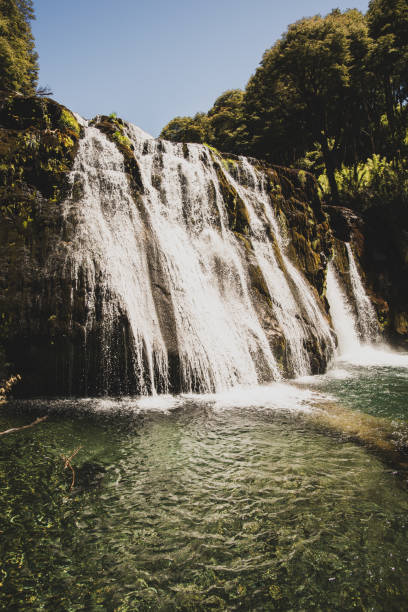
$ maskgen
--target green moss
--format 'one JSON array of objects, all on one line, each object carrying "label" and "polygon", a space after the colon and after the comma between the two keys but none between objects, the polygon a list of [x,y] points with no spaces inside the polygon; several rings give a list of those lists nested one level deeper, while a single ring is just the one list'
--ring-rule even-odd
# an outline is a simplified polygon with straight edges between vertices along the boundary
[{"label": "green moss", "polygon": [[301,187],[305,187],[307,182],[307,175],[305,171],[303,170],[299,170],[298,173],[300,184],[303,186]]},{"label": "green moss", "polygon": [[395,315],[395,329],[397,333],[398,334],[403,335],[407,335],[408,333],[408,314],[404,312],[400,312]]},{"label": "green moss", "polygon": [[80,127],[77,121],[72,113],[68,109],[62,108],[61,116],[59,120],[59,124],[62,129],[71,129],[79,138],[80,132]]},{"label": "green moss", "polygon": [[236,168],[238,164],[236,160],[229,158],[222,157],[221,161],[225,169],[229,172],[230,172]]},{"label": "green moss", "polygon": [[216,171],[218,178],[220,190],[224,200],[228,215],[229,225],[232,230],[244,234],[249,234],[250,230],[250,222],[249,215],[244,202],[235,189],[228,181],[218,163],[216,166]]},{"label": "green moss", "polygon": [[[54,218],[53,211],[66,196],[69,188],[67,176],[73,165],[78,145],[79,127],[71,122],[60,121],[61,117],[67,116],[68,111],[53,101],[19,97],[8,100],[6,107],[1,107],[0,150],[0,244],[3,260],[8,262],[8,286],[0,288],[0,308],[3,314],[0,326],[0,350],[14,341],[11,339],[21,332],[21,313],[24,301],[29,293],[31,268],[36,265],[41,267],[46,256]],[[28,281],[23,293],[18,283],[23,276]],[[13,314],[19,312],[18,316],[13,321]],[[36,286],[33,292],[37,292],[41,289]]]},{"label": "green moss", "polygon": [[112,134],[113,139],[121,146],[129,148],[130,151],[131,149],[131,143],[130,139],[121,131],[117,130]]},{"label": "green moss", "polygon": [[206,143],[204,143],[204,146],[208,148],[211,151],[217,156],[219,156],[221,155],[219,151],[215,147],[210,145]]},{"label": "green moss", "polygon": [[139,167],[133,152],[133,146],[125,131],[124,122],[112,114],[109,116],[102,116],[94,119],[89,123],[98,128],[116,145],[123,156],[125,168],[130,180],[130,186],[136,198],[144,190]]}]

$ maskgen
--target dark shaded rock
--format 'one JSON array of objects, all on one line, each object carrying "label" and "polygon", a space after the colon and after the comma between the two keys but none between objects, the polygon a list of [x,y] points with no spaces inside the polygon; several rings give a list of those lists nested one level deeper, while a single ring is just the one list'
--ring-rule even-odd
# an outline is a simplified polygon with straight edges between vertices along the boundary
[{"label": "dark shaded rock", "polygon": [[[76,493],[80,491],[86,491],[100,485],[106,474],[106,468],[101,464],[89,461],[84,463],[79,467],[75,467],[75,489]],[[71,474],[69,474],[69,475],[71,479]]]},{"label": "dark shaded rock", "polygon": [[385,207],[371,207],[364,212],[364,224],[361,235],[363,239],[363,245],[360,251],[360,258],[361,266],[365,273],[368,284],[383,327],[390,342],[408,349],[408,331],[407,327],[408,313],[408,210],[403,202],[394,204],[392,213]]},{"label": "dark shaded rock", "polygon": [[324,206],[323,209],[328,215],[330,220],[330,226],[334,236],[338,239],[344,242],[350,242],[351,238],[352,232],[362,228],[363,222],[362,218],[353,211],[347,208],[338,206]]},{"label": "dark shaded rock", "polygon": [[401,204],[399,210],[390,212],[385,207],[372,207],[359,214],[345,207],[325,206],[324,210],[329,216],[331,228],[335,237],[334,247],[335,255],[335,264],[349,298],[352,294],[349,277],[349,265],[344,242],[353,243],[353,250],[356,256],[360,274],[364,281],[365,287],[376,310],[380,326],[387,340],[396,346],[408,347],[408,330],[406,324],[408,317],[408,291],[407,284],[403,279],[408,277],[408,213],[405,205]]},{"label": "dark shaded rock", "polygon": [[326,217],[323,213],[315,179],[307,173],[274,166],[263,168],[270,178],[270,192],[278,215],[286,227],[287,232],[291,239],[288,252],[294,264],[301,270],[312,286],[316,289],[324,307],[327,307],[324,300],[325,290],[325,272],[328,258],[331,256],[332,234]]},{"label": "dark shaded rock", "polygon": [[[68,305],[71,286],[66,286],[63,278],[51,282],[46,272],[47,262],[54,251],[61,224],[59,204],[68,191],[67,176],[74,162],[81,130],[75,118],[69,110],[50,99],[20,96],[4,97],[0,109],[0,353],[5,354],[6,370],[10,372],[18,370],[25,374],[33,370],[32,364],[40,366],[45,379],[52,387],[55,371],[63,360],[62,370],[66,370],[65,362],[70,360],[70,340],[62,333],[57,342],[50,322],[57,312]],[[28,374],[25,378],[25,383],[29,389],[37,388],[37,381]],[[57,283],[62,291],[55,291]]]}]

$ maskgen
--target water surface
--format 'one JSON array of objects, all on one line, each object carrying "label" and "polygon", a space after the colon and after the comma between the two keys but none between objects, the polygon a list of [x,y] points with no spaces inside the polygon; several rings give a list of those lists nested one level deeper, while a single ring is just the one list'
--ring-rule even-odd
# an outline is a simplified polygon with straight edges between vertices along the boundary
[{"label": "water surface", "polygon": [[[316,416],[334,405],[387,420],[394,432],[406,427],[407,367],[403,357],[391,363],[378,357],[357,365],[345,360],[323,377],[204,396],[44,401],[12,404],[2,416],[1,429],[32,420],[34,415],[50,412],[49,420],[35,428],[1,438],[1,575],[0,602],[4,610],[71,610],[404,610],[408,595],[408,495],[404,475],[375,450],[324,427]],[[82,446],[72,461],[76,484],[70,493],[72,473],[61,458]]]}]

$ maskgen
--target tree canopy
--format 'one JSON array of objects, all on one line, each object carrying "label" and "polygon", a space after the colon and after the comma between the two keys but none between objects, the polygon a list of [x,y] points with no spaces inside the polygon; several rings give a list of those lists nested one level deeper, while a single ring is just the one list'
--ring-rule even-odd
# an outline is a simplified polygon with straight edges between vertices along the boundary
[{"label": "tree canopy", "polygon": [[34,49],[34,42],[30,22],[34,17],[32,0],[0,0],[0,76],[1,88],[25,94],[35,94],[38,78],[38,56]]},{"label": "tree canopy", "polygon": [[161,136],[171,140],[187,142],[193,133],[195,142],[205,142],[223,151],[254,156],[275,163],[300,167],[325,174],[332,198],[338,200],[339,171],[346,166],[356,168],[374,155],[383,156],[395,165],[406,166],[408,141],[408,4],[406,0],[371,0],[366,16],[354,8],[343,12],[336,8],[326,16],[316,15],[291,24],[279,40],[265,52],[258,68],[249,80],[245,90],[228,90],[219,97],[209,111],[183,120],[188,130],[174,130],[174,119],[163,130]]}]

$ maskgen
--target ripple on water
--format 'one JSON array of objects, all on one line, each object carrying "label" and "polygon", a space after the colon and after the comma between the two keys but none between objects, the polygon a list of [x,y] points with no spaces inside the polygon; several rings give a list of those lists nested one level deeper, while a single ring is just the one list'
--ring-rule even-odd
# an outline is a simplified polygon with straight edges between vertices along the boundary
[{"label": "ripple on water", "polygon": [[[214,396],[191,396],[136,399],[132,398],[31,403],[32,411],[50,410],[49,420],[37,428],[2,440],[0,469],[4,485],[0,505],[3,569],[7,572],[0,594],[3,609],[55,609],[57,601],[61,609],[248,610],[404,610],[408,595],[408,496],[399,479],[374,455],[361,446],[325,435],[314,428],[311,417],[343,393],[355,402],[359,394],[373,403],[378,394],[378,372],[387,373],[381,386],[387,386],[395,404],[405,402],[400,390],[400,372],[379,367],[363,380],[359,368],[345,364],[349,378],[323,377],[313,389],[298,386],[307,383],[282,384],[251,390],[239,389]],[[77,473],[76,489],[69,495],[70,474],[65,478],[61,457],[82,444],[73,462]]]}]

